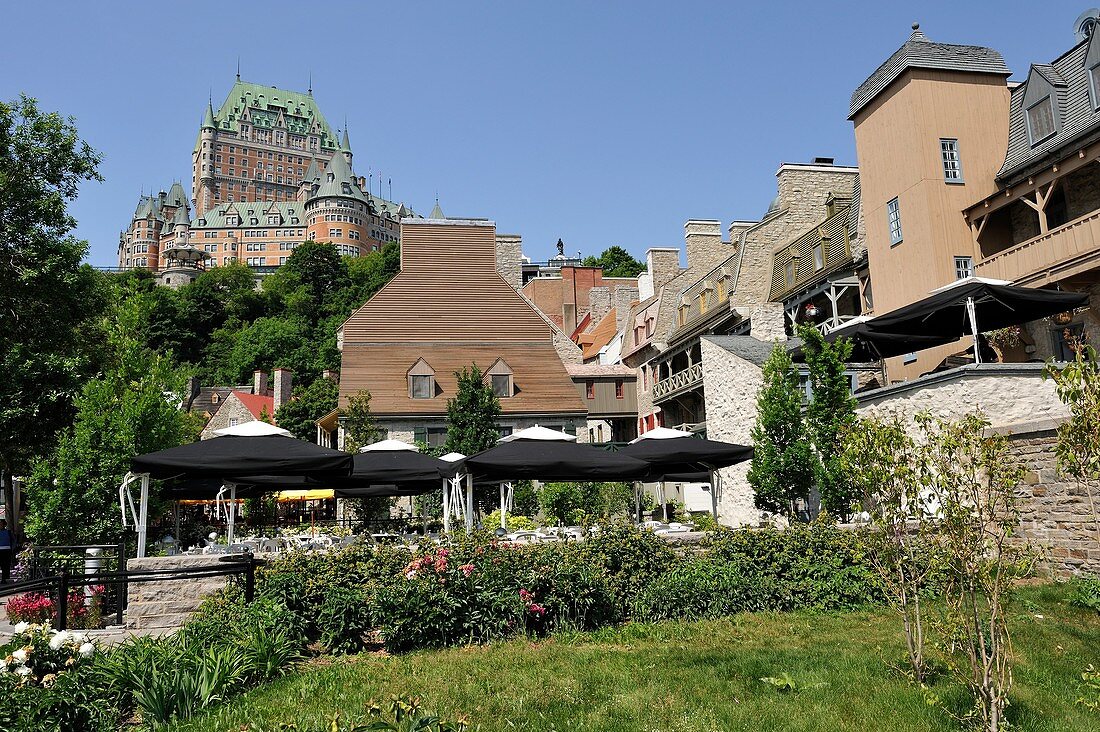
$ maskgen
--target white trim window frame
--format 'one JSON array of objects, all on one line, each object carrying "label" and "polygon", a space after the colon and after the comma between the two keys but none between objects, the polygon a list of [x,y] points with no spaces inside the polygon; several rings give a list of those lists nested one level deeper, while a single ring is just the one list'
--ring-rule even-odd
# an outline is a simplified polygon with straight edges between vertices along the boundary
[{"label": "white trim window frame", "polygon": [[888,228],[890,237],[891,247],[900,244],[903,240],[903,233],[901,219],[899,199],[896,197],[887,202],[887,210]]},{"label": "white trim window frame", "polygon": [[940,146],[941,160],[945,183],[960,184],[964,183],[961,161],[959,142],[957,138],[939,138]]},{"label": "white trim window frame", "polygon": [[[1055,135],[1057,131],[1057,121],[1055,116],[1054,101],[1051,95],[1048,95],[1025,110],[1025,120],[1027,127],[1030,143],[1032,147],[1037,145]],[[1050,130],[1038,138],[1034,129],[1032,111],[1039,109],[1044,104],[1049,111]]]}]

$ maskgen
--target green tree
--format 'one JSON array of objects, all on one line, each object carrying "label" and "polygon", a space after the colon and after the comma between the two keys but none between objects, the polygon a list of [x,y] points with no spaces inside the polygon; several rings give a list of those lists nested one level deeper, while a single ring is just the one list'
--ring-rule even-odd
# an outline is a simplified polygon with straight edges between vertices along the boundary
[{"label": "green tree", "polygon": [[92,371],[101,339],[96,335],[97,319],[107,301],[104,278],[81,262],[88,245],[70,235],[76,222],[66,209],[82,182],[99,180],[99,155],[80,138],[71,118],[40,111],[34,99],[23,96],[11,102],[0,102],[0,370],[5,376],[0,382],[0,483],[10,526],[18,532],[18,518],[13,507],[12,477],[27,470],[35,457],[44,453],[56,434],[72,418],[72,401],[85,377]]},{"label": "green tree", "polygon": [[1074,360],[1064,365],[1048,364],[1044,373],[1046,377],[1053,379],[1058,397],[1070,408],[1070,418],[1058,426],[1056,453],[1061,470],[1076,479],[1088,496],[1098,539],[1100,541],[1100,516],[1097,511],[1095,495],[1100,479],[1100,361],[1096,350],[1090,345],[1077,343]]},{"label": "green tree", "polygon": [[[344,449],[351,453],[358,453],[361,448],[382,440],[383,434],[370,408],[371,394],[366,390],[361,390],[349,397],[347,406],[342,410],[342,422],[344,433]],[[356,518],[360,521],[367,521],[388,518],[393,499],[387,497],[351,498],[349,503]]]},{"label": "green tree", "polygon": [[[447,401],[447,435],[444,449],[445,453],[456,452],[469,456],[494,446],[499,438],[498,423],[501,413],[501,405],[490,384],[485,383],[482,370],[475,364],[456,373],[457,389],[455,396]],[[476,486],[475,499],[477,506],[487,508],[499,503],[499,497],[494,487]]]},{"label": "green tree", "polygon": [[76,419],[72,427],[61,434],[52,456],[37,462],[26,487],[29,509],[26,531],[37,543],[78,544],[116,542],[122,531],[118,506],[118,488],[133,456],[182,444],[197,437],[200,427],[197,419],[180,408],[187,375],[165,355],[151,350],[134,336],[152,303],[149,293],[122,293],[108,330],[109,360],[101,376],[87,381],[76,401]]},{"label": "green tree", "polygon": [[851,514],[852,505],[860,498],[842,462],[842,436],[855,419],[855,400],[852,396],[848,377],[845,373],[845,364],[852,351],[852,344],[848,339],[840,338],[829,344],[820,331],[812,325],[803,325],[798,328],[809,376],[810,400],[805,413],[805,433],[814,451],[814,480],[821,497],[823,508],[846,521]]},{"label": "green tree", "polygon": [[583,258],[583,265],[589,267],[601,267],[605,276],[612,277],[636,277],[642,272],[646,270],[646,265],[636,259],[621,246],[614,245],[603,251],[599,257],[591,256]]},{"label": "green tree", "polygon": [[747,478],[754,491],[754,501],[757,508],[790,517],[794,514],[794,501],[807,498],[814,474],[814,460],[809,442],[805,438],[802,410],[802,391],[799,385],[799,376],[786,349],[778,343],[763,367],[763,385],[757,397],[757,419],[751,433],[754,446],[754,452]]},{"label": "green tree", "polygon": [[327,378],[315,379],[311,384],[295,386],[291,400],[283,404],[276,413],[276,421],[279,426],[290,431],[295,437],[312,442],[316,442],[316,421],[335,410],[338,406],[339,386],[335,380]]}]

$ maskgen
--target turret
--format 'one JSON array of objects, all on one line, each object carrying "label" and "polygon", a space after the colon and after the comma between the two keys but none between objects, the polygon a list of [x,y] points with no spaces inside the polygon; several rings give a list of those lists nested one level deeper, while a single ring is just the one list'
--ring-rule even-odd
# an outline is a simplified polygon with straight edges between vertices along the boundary
[{"label": "turret", "polygon": [[346,123],[345,121],[345,128],[343,132],[341,143],[340,150],[347,162],[350,169],[352,163],[352,158],[353,154],[351,149],[349,136]]}]

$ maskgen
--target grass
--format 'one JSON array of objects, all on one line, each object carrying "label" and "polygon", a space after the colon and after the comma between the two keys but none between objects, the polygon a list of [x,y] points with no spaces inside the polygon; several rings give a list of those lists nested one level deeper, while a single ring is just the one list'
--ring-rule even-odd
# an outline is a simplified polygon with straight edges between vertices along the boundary
[{"label": "grass", "polygon": [[[966,711],[969,702],[964,688],[944,677],[931,685],[940,702],[928,704],[925,693],[891,668],[901,662],[904,650],[899,623],[886,610],[837,614],[754,614],[718,621],[648,625],[633,624],[586,634],[562,634],[538,643],[524,640],[392,657],[368,654],[315,664],[200,717],[171,727],[172,732],[235,732],[253,723],[266,730],[283,721],[316,726],[339,710],[343,720],[358,721],[371,701],[402,695],[421,697],[425,708],[450,717],[466,714],[475,729],[491,732],[498,730],[681,732],[803,730],[887,730],[894,732],[961,729],[951,715]],[[1013,632],[1017,661],[1009,718],[1017,731],[1100,730],[1100,716],[1074,701],[1084,692],[1079,675],[1088,663],[1100,665],[1100,615],[1070,606],[1060,586],[1023,588],[1014,607]],[[759,679],[787,673],[798,688],[784,693]]]}]

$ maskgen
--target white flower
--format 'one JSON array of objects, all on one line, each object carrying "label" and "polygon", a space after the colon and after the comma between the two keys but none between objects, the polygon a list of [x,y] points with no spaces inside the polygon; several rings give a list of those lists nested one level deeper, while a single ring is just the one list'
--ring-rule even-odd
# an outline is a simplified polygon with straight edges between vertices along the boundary
[{"label": "white flower", "polygon": [[49,647],[53,650],[60,650],[70,638],[70,634],[66,631],[58,631],[53,636],[49,642]]},{"label": "white flower", "polygon": [[23,676],[27,676],[31,674],[31,669],[24,665],[22,665],[15,669],[15,673]]},{"label": "white flower", "polygon": [[25,632],[30,626],[29,622],[24,621],[17,624],[13,627],[13,633],[17,634]]},{"label": "white flower", "polygon": [[70,638],[73,643],[77,645],[83,644],[87,640],[87,636],[85,634],[78,632],[73,632],[70,634]]},{"label": "white flower", "polygon": [[85,642],[80,646],[79,651],[80,655],[85,658],[91,657],[95,651],[95,646],[90,642]]},{"label": "white flower", "polygon": [[12,660],[21,664],[26,661],[28,655],[26,649],[18,649],[11,654]]}]

